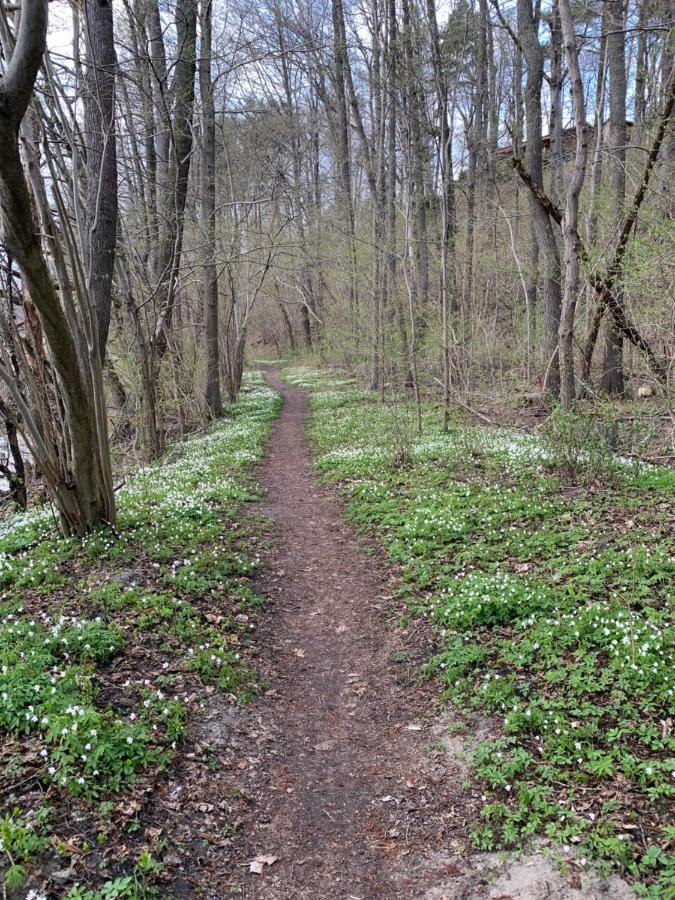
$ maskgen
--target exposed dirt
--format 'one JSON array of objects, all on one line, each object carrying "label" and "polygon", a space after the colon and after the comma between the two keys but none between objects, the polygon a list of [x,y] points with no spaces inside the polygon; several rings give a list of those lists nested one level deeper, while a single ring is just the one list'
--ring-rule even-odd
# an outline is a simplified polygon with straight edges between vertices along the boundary
[{"label": "exposed dirt", "polygon": [[441,719],[424,689],[411,684],[401,663],[413,635],[392,628],[389,579],[343,519],[334,495],[320,485],[311,465],[302,427],[308,410],[306,397],[270,372],[269,381],[285,398],[260,478],[267,494],[260,508],[271,524],[261,589],[269,598],[258,636],[259,664],[269,677],[269,689],[252,707],[236,716],[213,709],[202,739],[239,758],[236,791],[243,797],[236,835],[228,845],[208,856],[209,887],[198,877],[202,893],[211,898],[233,895],[270,900],[293,898],[448,898],[470,900],[489,897],[520,898],[595,896],[585,881],[585,894],[565,893],[581,884],[576,868],[564,875],[543,859],[543,882],[530,878],[531,863],[514,867],[514,893],[509,892],[510,869],[496,857],[471,853],[467,834],[480,809],[480,798],[462,784],[466,775],[466,761],[438,743],[447,735],[448,718]]}]

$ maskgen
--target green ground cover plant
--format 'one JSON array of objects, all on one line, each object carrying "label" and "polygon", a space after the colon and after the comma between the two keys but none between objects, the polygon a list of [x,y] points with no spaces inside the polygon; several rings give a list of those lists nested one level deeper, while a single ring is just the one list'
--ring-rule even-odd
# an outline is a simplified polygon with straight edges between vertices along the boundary
[{"label": "green ground cover plant", "polygon": [[[482,817],[472,833],[477,848],[517,847],[530,835],[544,836],[630,874],[646,897],[675,897],[673,802],[675,794],[675,631],[671,601],[675,584],[675,472],[621,456],[620,437],[602,412],[600,432],[594,415],[583,419],[581,433],[565,415],[556,413],[544,437],[454,423],[447,434],[441,433],[439,409],[424,405],[422,435],[413,437],[407,462],[402,465],[392,433],[403,416],[399,404],[384,403],[349,380],[307,370],[289,369],[285,378],[312,391],[310,436],[318,469],[346,495],[350,518],[379,539],[400,573],[400,591],[411,615],[425,617],[434,629],[438,649],[424,671],[440,680],[446,698],[492,719],[495,737],[479,746],[474,759],[475,780],[484,797]],[[591,447],[583,439],[584,429],[592,435]]]},{"label": "green ground cover plant", "polygon": [[[255,374],[249,377],[238,402],[228,409],[226,418],[204,433],[171,448],[168,458],[130,475],[120,492],[117,530],[102,529],[82,540],[60,538],[49,510],[40,510],[3,524],[0,534],[0,748],[3,764],[0,780],[0,871],[7,891],[20,891],[48,847],[58,867],[61,847],[73,846],[68,821],[77,820],[77,833],[98,835],[98,844],[106,844],[110,809],[139,786],[146,788],[171,764],[195,710],[183,701],[184,695],[201,696],[206,688],[225,692],[232,702],[244,702],[256,689],[256,677],[245,657],[248,613],[261,604],[248,583],[257,563],[250,555],[239,508],[257,496],[251,469],[262,457],[271,424],[281,401]],[[146,847],[124,877],[70,888],[69,897],[152,897],[155,866]],[[89,848],[79,843],[78,852],[86,856]],[[114,674],[123,668],[124,680]]]}]

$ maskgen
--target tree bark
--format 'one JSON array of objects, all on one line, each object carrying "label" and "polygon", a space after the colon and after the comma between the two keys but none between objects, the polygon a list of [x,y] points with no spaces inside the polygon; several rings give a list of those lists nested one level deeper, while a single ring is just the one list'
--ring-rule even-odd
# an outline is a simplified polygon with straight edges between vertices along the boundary
[{"label": "tree bark", "polygon": [[349,302],[352,318],[353,332],[358,344],[359,327],[358,322],[358,296],[354,209],[352,191],[351,145],[349,131],[347,82],[348,56],[345,21],[342,0],[331,0],[333,31],[335,104],[337,123],[336,165],[338,173],[338,182],[341,201],[343,224],[347,234],[349,259]]},{"label": "tree bark", "polygon": [[451,355],[450,346],[451,336],[454,331],[454,318],[456,309],[455,288],[455,204],[452,153],[452,138],[448,110],[448,85],[442,62],[441,45],[434,0],[427,0],[427,17],[430,36],[435,87],[439,121],[439,151],[441,178],[441,267],[440,276],[441,298],[441,329],[443,364],[443,430],[447,432],[449,425],[451,374]]},{"label": "tree bark", "polygon": [[570,409],[575,400],[574,329],[575,312],[579,287],[581,263],[581,243],[578,230],[579,210],[579,199],[586,173],[588,146],[584,90],[578,56],[573,16],[568,0],[558,0],[562,37],[569,73],[574,113],[576,140],[576,150],[574,168],[566,195],[566,203],[562,223],[562,228],[565,251],[565,280],[559,332],[561,389],[560,398],[562,405]]},{"label": "tree bark", "polygon": [[564,77],[563,70],[563,38],[561,24],[560,0],[553,0],[550,22],[551,55],[550,68],[550,113],[549,124],[552,197],[557,204],[562,204],[565,194],[563,187],[563,112],[562,93]]},{"label": "tree bark", "polygon": [[84,135],[86,143],[86,204],[84,221],[86,236],[81,245],[87,286],[96,311],[99,351],[102,363],[104,359],[110,321],[112,286],[117,236],[118,201],[115,108],[115,76],[117,63],[114,43],[112,6],[110,0],[85,0],[85,58],[86,74],[83,96],[84,118]]},{"label": "tree bark", "polygon": [[92,384],[87,373],[82,371],[75,341],[50,274],[33,221],[31,203],[19,152],[18,139],[20,125],[29,104],[46,44],[48,8],[47,0],[24,0],[20,25],[15,47],[0,86],[0,208],[2,212],[2,242],[19,266],[24,284],[38,311],[65,401],[71,441],[72,480],[53,486],[63,532],[83,534],[105,521],[114,523],[115,507],[110,476],[110,464],[107,434],[98,434]]},{"label": "tree bark", "polygon": [[194,0],[177,0],[175,15],[177,47],[173,92],[173,111],[171,125],[172,138],[169,154],[169,166],[163,198],[163,214],[156,273],[160,311],[154,331],[153,351],[157,365],[168,348],[168,336],[175,308],[176,290],[181,260],[188,181],[192,155],[193,133],[192,123],[194,103],[194,86],[196,63],[196,44],[197,8]]},{"label": "tree bark", "polygon": [[219,358],[219,306],[218,279],[215,256],[216,252],[216,146],[214,94],[211,68],[212,62],[212,0],[202,0],[200,12],[201,42],[200,46],[199,77],[202,109],[201,148],[201,223],[203,235],[202,292],[203,296],[206,376],[205,397],[208,413],[213,419],[223,415],[220,385]]},{"label": "tree bark", "polygon": [[[609,78],[609,162],[612,204],[618,216],[622,214],[625,198],[626,90],[626,70],[624,50],[623,17],[623,0],[607,0],[608,17],[607,51]],[[611,395],[622,396],[625,391],[623,365],[623,333],[613,318],[609,318],[605,325],[605,340],[602,381],[602,389]],[[620,286],[615,283],[615,292],[620,292]],[[618,302],[623,305],[621,298]]]},{"label": "tree bark", "polygon": [[[560,380],[558,350],[558,336],[561,306],[560,269],[560,258],[550,218],[545,209],[531,198],[531,209],[538,250],[538,265],[543,279],[544,297],[544,370],[543,387],[544,393],[554,398],[559,396]],[[517,0],[519,39],[527,65],[527,75],[525,91],[526,129],[526,166],[536,186],[543,190],[543,161],[541,95],[544,66],[543,53],[538,34],[538,18],[533,9],[531,0]]]}]

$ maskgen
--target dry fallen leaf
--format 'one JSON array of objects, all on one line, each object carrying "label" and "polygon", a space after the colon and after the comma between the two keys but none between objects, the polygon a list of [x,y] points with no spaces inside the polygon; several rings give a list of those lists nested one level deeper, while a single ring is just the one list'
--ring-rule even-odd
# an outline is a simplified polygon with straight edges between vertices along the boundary
[{"label": "dry fallen leaf", "polygon": [[295,656],[299,658],[303,658],[305,657],[305,653],[304,649],[298,648],[294,648],[293,652]]},{"label": "dry fallen leaf", "polygon": [[131,798],[118,804],[116,808],[123,815],[129,817],[134,815],[141,809],[141,805],[140,801],[134,798]]},{"label": "dry fallen leaf", "polygon": [[271,855],[259,855],[249,863],[249,871],[254,874],[262,874],[265,865],[270,866],[274,864],[278,859],[278,857]]}]

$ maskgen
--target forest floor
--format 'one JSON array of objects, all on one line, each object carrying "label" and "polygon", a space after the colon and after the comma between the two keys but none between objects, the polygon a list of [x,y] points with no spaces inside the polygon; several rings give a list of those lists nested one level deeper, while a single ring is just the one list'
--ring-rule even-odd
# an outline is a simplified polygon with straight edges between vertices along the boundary
[{"label": "forest floor", "polygon": [[[0,878],[8,898],[93,900],[239,896],[253,900],[407,898],[434,900],[629,900],[634,890],[611,867],[642,859],[633,876],[651,878],[649,898],[668,898],[673,723],[663,711],[672,695],[668,594],[673,582],[672,478],[654,469],[637,469],[610,488],[573,486],[532,446],[505,433],[458,428],[449,436],[438,434],[437,409],[425,409],[425,434],[417,439],[407,413],[331,373],[268,371],[269,390],[254,373],[226,421],[174,448],[168,458],[130,477],[121,495],[118,527],[81,541],[63,541],[40,511],[0,531]],[[610,860],[602,870],[590,863],[593,856]]]},{"label": "forest floor", "polygon": [[270,372],[268,378],[285,402],[259,476],[266,493],[260,511],[272,523],[259,587],[273,602],[257,634],[270,689],[240,720],[238,741],[249,732],[260,743],[244,780],[249,806],[232,849],[243,874],[226,880],[211,896],[222,896],[226,886],[252,898],[434,898],[451,900],[569,898],[627,898],[634,895],[624,882],[591,874],[575,863],[559,866],[543,852],[517,859],[476,852],[470,846],[470,831],[478,819],[482,799],[469,779],[465,752],[474,739],[466,735],[466,724],[440,714],[431,687],[418,684],[419,664],[428,657],[433,638],[426,624],[395,625],[400,611],[392,594],[396,579],[380,557],[348,525],[335,492],[321,485],[312,463],[305,430],[309,413],[307,395]]}]

